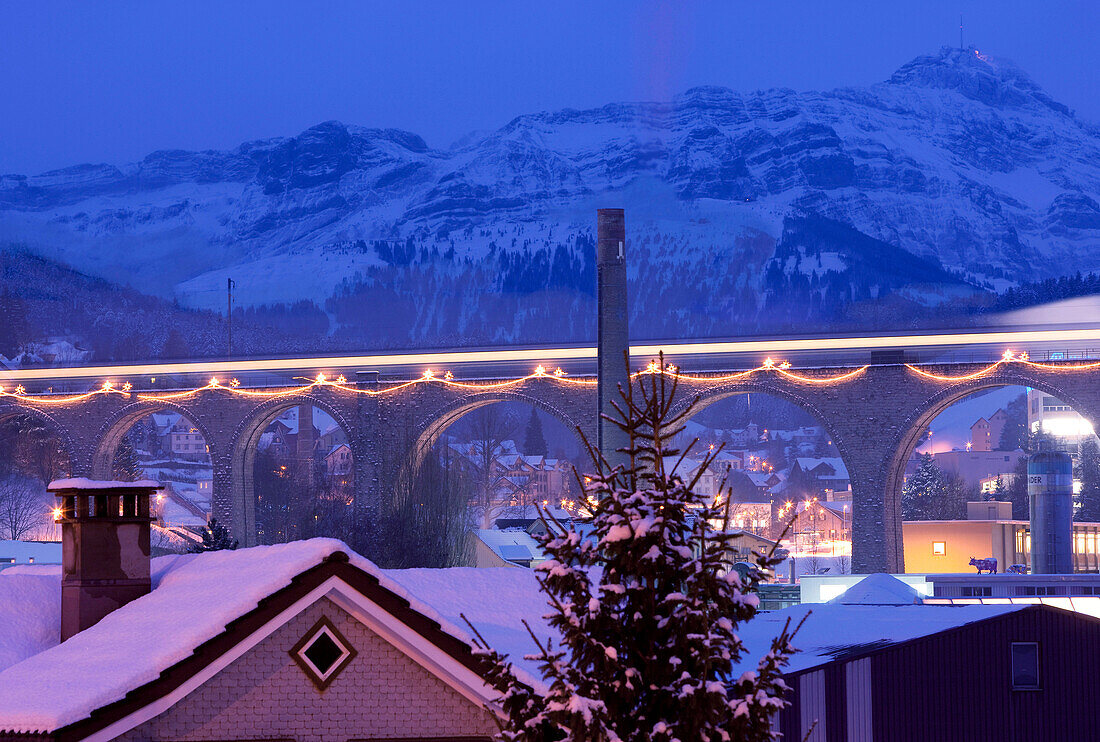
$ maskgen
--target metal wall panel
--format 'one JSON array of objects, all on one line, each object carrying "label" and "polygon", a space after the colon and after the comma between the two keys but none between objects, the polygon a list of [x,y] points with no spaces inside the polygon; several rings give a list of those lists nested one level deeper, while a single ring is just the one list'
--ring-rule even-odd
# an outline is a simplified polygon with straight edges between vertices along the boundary
[{"label": "metal wall panel", "polygon": [[805,673],[799,677],[799,687],[801,732],[803,739],[807,742],[827,742],[826,725],[825,672],[820,670],[813,672]]},{"label": "metal wall panel", "polygon": [[873,742],[871,675],[871,661],[869,657],[849,662],[845,666],[847,742]]}]

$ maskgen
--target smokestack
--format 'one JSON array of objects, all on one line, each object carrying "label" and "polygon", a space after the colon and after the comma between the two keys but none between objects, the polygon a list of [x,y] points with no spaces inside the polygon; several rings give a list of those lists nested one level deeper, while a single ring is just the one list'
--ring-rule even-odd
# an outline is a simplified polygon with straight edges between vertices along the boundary
[{"label": "smokestack", "polygon": [[47,489],[58,497],[58,521],[62,527],[62,608],[61,641],[93,625],[109,613],[150,591],[150,537],[151,521],[150,498],[162,487],[154,481],[115,482],[80,479],[65,479],[52,482]]},{"label": "smokestack", "polygon": [[1069,454],[1062,452],[1041,452],[1030,456],[1028,463],[1028,490],[1030,502],[1031,558],[1031,573],[1036,574],[1068,574],[1073,572],[1072,543],[1072,460]]},{"label": "smokestack", "polygon": [[[597,214],[598,345],[598,408],[600,413],[618,417],[611,402],[620,400],[619,388],[627,389],[629,378],[625,355],[629,347],[627,307],[627,283],[625,261],[625,226],[623,209],[598,209]],[[598,423],[598,448],[610,464],[625,463],[623,454],[617,451],[630,445],[628,436],[614,424],[601,417]]]}]

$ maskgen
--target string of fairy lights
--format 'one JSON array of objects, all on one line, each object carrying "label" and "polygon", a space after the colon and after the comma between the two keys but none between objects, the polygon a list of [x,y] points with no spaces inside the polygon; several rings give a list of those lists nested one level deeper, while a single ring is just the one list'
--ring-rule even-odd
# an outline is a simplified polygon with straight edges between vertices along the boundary
[{"label": "string of fairy lights", "polygon": [[[208,392],[222,392],[254,398],[294,397],[319,388],[331,389],[356,395],[379,396],[396,394],[420,385],[437,384],[449,387],[480,391],[493,391],[518,386],[533,380],[542,379],[565,385],[594,385],[598,383],[596,377],[569,377],[561,367],[550,370],[539,364],[531,374],[500,381],[463,381],[456,379],[451,371],[439,372],[428,368],[417,378],[380,389],[356,387],[342,375],[331,378],[322,373],[311,379],[294,379],[306,382],[302,385],[277,389],[252,389],[243,387],[237,378],[224,382],[215,376],[206,384],[192,389],[168,392],[134,391],[130,381],[117,386],[113,381],[106,381],[98,388],[79,394],[28,394],[24,386],[20,385],[10,389],[0,386],[0,398],[22,403],[48,405],[72,405],[99,397],[115,395],[149,402],[185,400]],[[861,375],[868,369],[867,365],[830,376],[808,375],[793,371],[790,363],[767,358],[758,367],[727,374],[689,374],[670,364],[661,365],[657,360],[649,362],[645,368],[632,374],[631,378],[657,374],[688,383],[720,383],[745,380],[755,375],[772,373],[795,382],[816,385],[842,384]],[[1100,368],[1100,361],[1074,364],[1055,364],[1031,361],[1027,353],[1018,353],[1008,350],[995,362],[974,372],[956,375],[938,374],[912,364],[904,364],[909,371],[923,378],[943,382],[963,382],[978,379],[992,374],[1004,365],[1015,364],[1043,370],[1082,371]]]}]

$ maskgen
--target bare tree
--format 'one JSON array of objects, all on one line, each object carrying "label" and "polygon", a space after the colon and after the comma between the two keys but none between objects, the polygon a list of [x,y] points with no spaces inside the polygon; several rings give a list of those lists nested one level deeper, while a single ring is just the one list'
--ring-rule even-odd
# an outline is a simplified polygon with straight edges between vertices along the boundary
[{"label": "bare tree", "polygon": [[817,554],[815,546],[815,548],[806,559],[806,564],[808,568],[808,572],[803,574],[818,575],[821,568],[820,560]]},{"label": "bare tree", "polygon": [[0,481],[0,533],[6,539],[19,540],[27,536],[44,523],[47,506],[40,483],[30,477],[12,474]]},{"label": "bare tree", "polygon": [[15,443],[15,457],[17,468],[25,474],[46,483],[68,471],[70,467],[69,459],[59,439],[52,429],[39,419],[30,415],[24,415],[16,420],[17,437]]},{"label": "bare tree", "polygon": [[497,461],[502,452],[502,444],[513,437],[514,421],[499,411],[496,405],[490,405],[471,413],[469,426],[470,436],[469,440],[470,452],[469,457],[475,468],[475,496],[481,519],[481,528],[490,528],[497,512],[510,504],[508,501],[501,501],[495,486],[498,481]]},{"label": "bare tree", "polygon": [[848,554],[842,554],[837,557],[836,563],[837,562],[838,569],[841,574],[851,574],[851,556]]},{"label": "bare tree", "polygon": [[468,562],[468,522],[467,508],[473,492],[472,480],[446,448],[440,452],[430,451],[418,472],[407,497],[397,502],[394,509],[383,522],[385,549],[375,557],[391,568],[465,566]]}]

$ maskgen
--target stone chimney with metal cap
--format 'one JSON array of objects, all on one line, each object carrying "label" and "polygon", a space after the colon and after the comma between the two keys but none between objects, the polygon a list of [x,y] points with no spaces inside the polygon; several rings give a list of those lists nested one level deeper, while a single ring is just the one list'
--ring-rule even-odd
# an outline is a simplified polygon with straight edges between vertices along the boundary
[{"label": "stone chimney with metal cap", "polygon": [[52,481],[47,489],[58,497],[57,519],[62,528],[62,606],[61,641],[93,625],[108,614],[127,603],[148,593],[151,588],[150,567],[151,499],[162,487],[155,481],[115,482],[75,478]]}]

